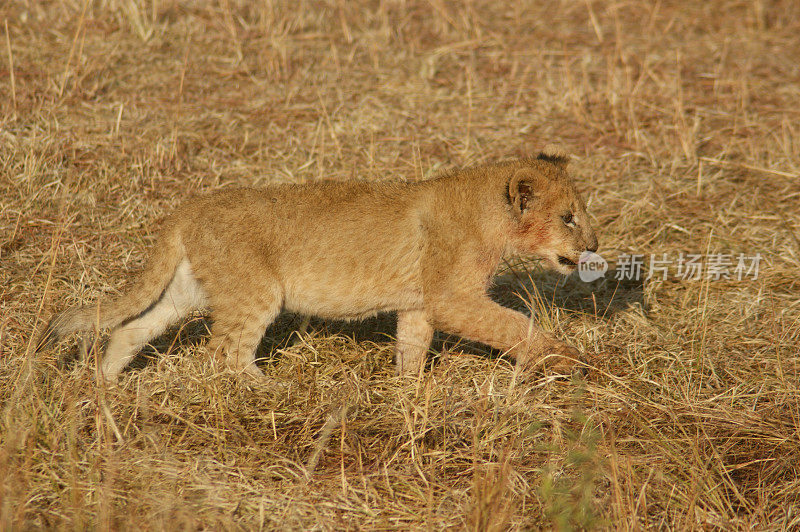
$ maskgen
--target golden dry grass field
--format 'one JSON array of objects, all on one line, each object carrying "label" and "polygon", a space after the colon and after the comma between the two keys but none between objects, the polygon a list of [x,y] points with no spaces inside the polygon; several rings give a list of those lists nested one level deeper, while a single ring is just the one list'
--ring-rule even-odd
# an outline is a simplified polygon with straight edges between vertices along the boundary
[{"label": "golden dry grass field", "polygon": [[[5,0],[0,12],[0,529],[529,529],[533,528],[796,529],[800,526],[800,70],[800,4],[792,0],[629,1],[577,0],[546,2],[411,0],[334,1],[156,0]],[[439,338],[424,376],[416,382],[400,381],[392,372],[391,315],[351,325],[313,320],[305,334],[293,334],[303,317],[286,316],[268,331],[259,354],[265,372],[290,384],[279,392],[215,369],[203,352],[207,323],[200,315],[154,342],[115,388],[99,387],[92,377],[96,347],[72,339],[36,355],[31,348],[32,331],[49,313],[114,292],[143,262],[159,219],[191,194],[242,184],[339,180],[424,179],[440,170],[529,153],[553,141],[568,148],[612,271],[591,285],[538,270],[536,263],[512,264],[493,291],[500,302],[531,307],[538,321],[587,353],[593,367],[583,379],[538,375],[522,380],[508,359],[454,338]],[[718,253],[762,257],[758,277],[681,279],[676,271],[679,254],[700,254],[706,267]],[[643,254],[646,276],[651,254],[672,259],[667,278],[619,282],[613,276],[621,254]]]}]

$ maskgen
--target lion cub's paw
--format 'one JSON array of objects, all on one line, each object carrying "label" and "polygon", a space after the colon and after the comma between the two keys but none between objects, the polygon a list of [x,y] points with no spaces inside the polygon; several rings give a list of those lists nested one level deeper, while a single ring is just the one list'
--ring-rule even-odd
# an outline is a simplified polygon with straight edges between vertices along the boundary
[{"label": "lion cub's paw", "polygon": [[267,375],[259,368],[255,364],[251,364],[243,370],[230,369],[241,377],[256,385],[270,389],[276,392],[286,392],[290,387],[289,383],[279,381]]},{"label": "lion cub's paw", "polygon": [[561,374],[570,374],[574,371],[583,369],[585,366],[582,355],[578,349],[558,340],[553,340],[536,355],[532,356],[526,360],[521,360],[517,363],[522,365],[524,371],[540,371],[546,368],[552,373]]}]

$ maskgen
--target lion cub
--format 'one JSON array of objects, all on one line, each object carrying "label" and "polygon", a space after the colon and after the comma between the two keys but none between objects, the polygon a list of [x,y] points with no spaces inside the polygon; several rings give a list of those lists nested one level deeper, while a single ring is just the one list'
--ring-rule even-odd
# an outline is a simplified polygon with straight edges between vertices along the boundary
[{"label": "lion cub", "polygon": [[538,256],[561,274],[573,272],[583,250],[595,251],[598,244],[583,202],[566,170],[568,156],[551,147],[534,157],[452,171],[434,179],[412,183],[336,182],[226,190],[190,199],[167,218],[145,269],[116,300],[63,312],[52,319],[40,336],[39,347],[73,332],[114,326],[101,367],[101,376],[113,380],[146,343],[195,309],[210,309],[213,321],[209,352],[224,356],[230,368],[255,376],[264,375],[255,363],[255,351],[266,329],[283,309],[302,314],[337,319],[359,319],[385,311],[397,311],[396,367],[399,374],[417,374],[421,369],[435,328],[505,351],[526,367],[549,362],[565,368],[579,357],[578,351],[538,328],[527,316],[493,302],[485,292],[503,256],[510,253]]}]

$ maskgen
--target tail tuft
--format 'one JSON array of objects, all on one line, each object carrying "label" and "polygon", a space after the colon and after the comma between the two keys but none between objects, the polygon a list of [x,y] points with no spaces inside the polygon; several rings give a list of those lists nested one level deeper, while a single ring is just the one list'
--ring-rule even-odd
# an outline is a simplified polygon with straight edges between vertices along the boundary
[{"label": "tail tuft", "polygon": [[60,338],[60,337],[56,331],[56,323],[59,315],[54,315],[43,327],[40,326],[36,336],[35,351],[37,353],[54,345]]},{"label": "tail tuft", "polygon": [[39,332],[37,336],[36,345],[36,352],[50,347],[58,342],[64,337],[74,332],[89,330],[93,327],[92,313],[90,309],[82,308],[73,308],[53,316]]}]

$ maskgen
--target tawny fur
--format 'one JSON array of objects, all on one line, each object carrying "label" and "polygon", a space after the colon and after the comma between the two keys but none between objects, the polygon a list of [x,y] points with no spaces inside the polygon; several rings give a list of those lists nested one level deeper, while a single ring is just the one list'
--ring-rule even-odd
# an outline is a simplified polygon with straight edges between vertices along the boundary
[{"label": "tawny fur", "polygon": [[567,156],[550,149],[534,157],[450,172],[431,180],[414,183],[323,183],[221,191],[189,200],[167,218],[144,271],[117,299],[94,306],[71,309],[54,317],[40,336],[40,347],[76,331],[113,327],[101,369],[103,377],[114,379],[146,343],[195,309],[210,309],[213,321],[209,351],[224,358],[230,367],[257,377],[263,375],[255,363],[255,351],[267,327],[282,310],[335,319],[358,319],[386,311],[398,312],[396,363],[400,374],[416,374],[421,370],[435,329],[455,334],[505,351],[526,367],[549,362],[566,368],[578,358],[578,351],[538,328],[528,316],[494,303],[485,292],[503,256],[510,254],[536,255],[554,269],[569,274],[583,250],[598,248],[583,202],[566,170]]}]

